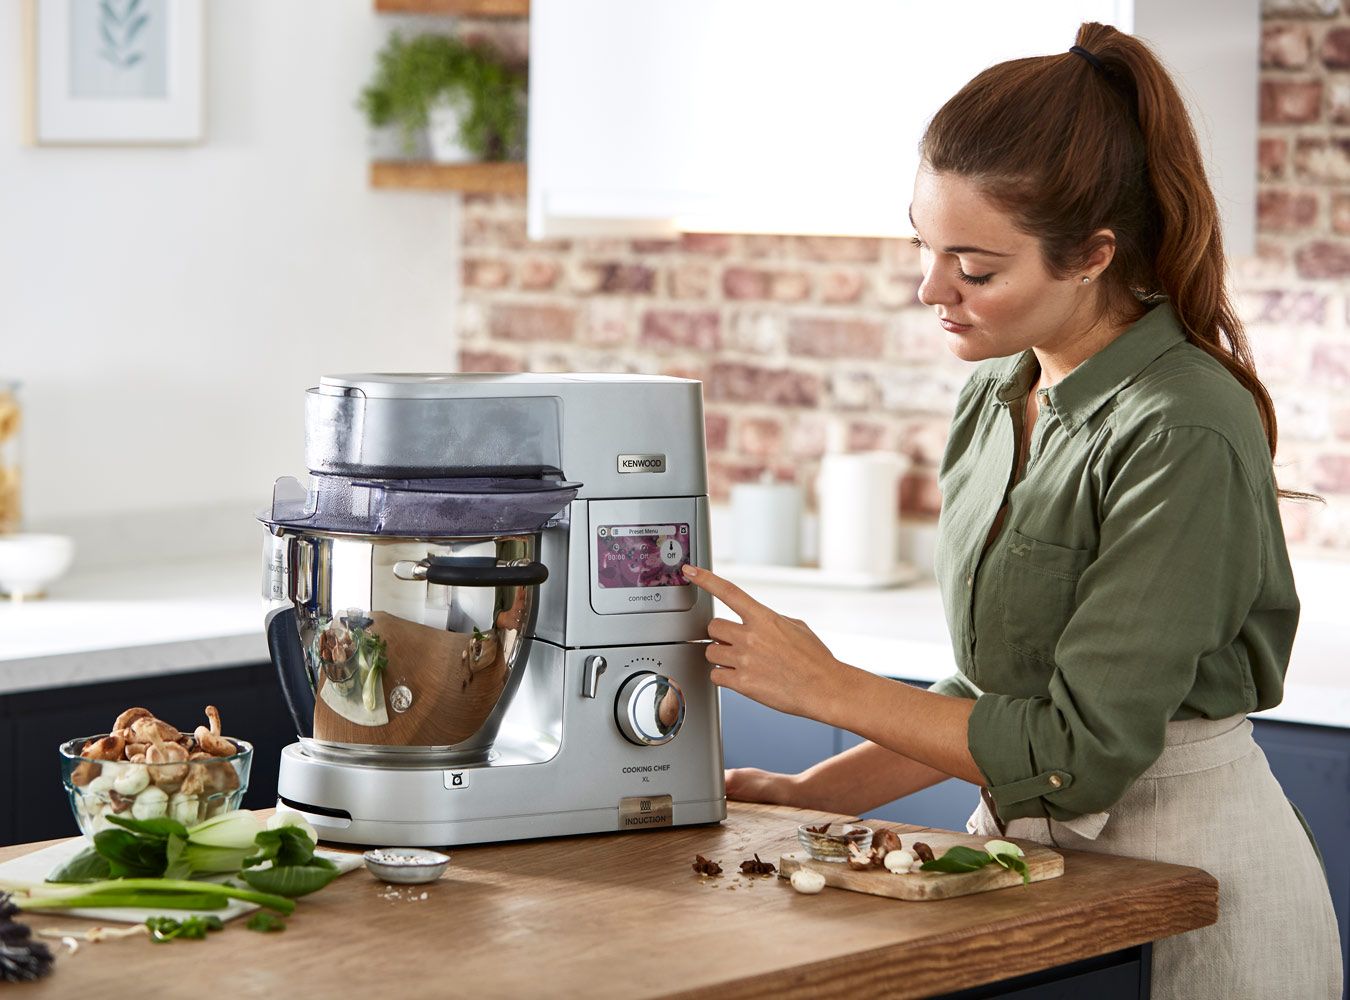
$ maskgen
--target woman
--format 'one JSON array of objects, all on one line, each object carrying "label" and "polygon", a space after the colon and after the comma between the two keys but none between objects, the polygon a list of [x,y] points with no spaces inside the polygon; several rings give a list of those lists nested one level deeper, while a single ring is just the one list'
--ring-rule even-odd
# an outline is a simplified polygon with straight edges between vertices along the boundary
[{"label": "woman", "polygon": [[727,796],[859,814],[954,775],[982,787],[971,831],[1203,867],[1220,880],[1218,924],[1159,942],[1154,949],[1154,996],[1196,998],[1340,997],[1340,944],[1325,878],[1311,838],[1270,772],[1245,714],[1277,704],[1299,613],[1273,482],[1275,417],[1226,294],[1218,217],[1192,127],[1175,86],[1145,44],[1110,27],[1085,23],[1069,53],[1002,63],[980,74],[940,110],[926,131],[911,212],[925,276],[918,297],[935,310],[955,355],[978,364],[960,396],[940,474],[943,499],[937,569],[959,672],[924,692],[839,663],[803,623],[774,614],[707,570],[687,569],[691,580],[725,601],[744,621],[714,620],[709,629],[713,681],[772,707],[859,733],[867,741],[798,775],[728,771]]}]

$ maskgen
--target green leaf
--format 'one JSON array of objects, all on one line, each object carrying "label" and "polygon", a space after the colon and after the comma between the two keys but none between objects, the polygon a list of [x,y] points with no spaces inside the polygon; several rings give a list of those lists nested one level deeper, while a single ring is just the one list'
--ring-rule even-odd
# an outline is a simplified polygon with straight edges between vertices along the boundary
[{"label": "green leaf", "polygon": [[182,837],[172,834],[166,844],[166,862],[163,874],[166,878],[175,879],[185,879],[190,877],[192,873],[191,865],[183,855],[188,842]]},{"label": "green leaf", "polygon": [[110,878],[111,871],[108,859],[98,852],[97,848],[91,846],[59,866],[47,876],[46,881],[50,883],[84,883],[100,881]]},{"label": "green leaf", "polygon": [[304,830],[293,826],[284,826],[260,832],[255,840],[258,849],[257,853],[245,860],[243,867],[247,868],[262,864],[269,860],[273,861],[276,866],[292,866],[309,864],[313,856],[314,842],[310,840]]},{"label": "green leaf", "polygon": [[94,840],[96,851],[108,860],[112,878],[135,877],[156,877],[162,875],[166,865],[166,841],[142,839],[128,830],[108,829],[96,834]]},{"label": "green leaf", "polygon": [[245,925],[250,930],[261,932],[270,932],[283,931],[287,928],[284,920],[270,913],[264,911],[260,911],[252,915]]},{"label": "green leaf", "polygon": [[1024,859],[1019,856],[1001,853],[997,853],[992,857],[996,862],[1006,869],[1018,872],[1022,877],[1023,884],[1029,884],[1029,869]]},{"label": "green leaf", "polygon": [[336,878],[340,873],[336,867],[330,863],[326,865],[309,864],[242,870],[238,876],[249,885],[260,891],[290,898],[302,896],[323,888]]},{"label": "green leaf", "polygon": [[114,815],[108,815],[108,820],[115,825],[135,833],[154,839],[166,840],[171,836],[176,835],[184,839],[188,838],[188,830],[183,824],[171,818],[161,817],[142,820]]},{"label": "green leaf", "polygon": [[987,852],[961,846],[954,846],[938,858],[923,864],[921,870],[955,873],[979,870],[994,860]]}]

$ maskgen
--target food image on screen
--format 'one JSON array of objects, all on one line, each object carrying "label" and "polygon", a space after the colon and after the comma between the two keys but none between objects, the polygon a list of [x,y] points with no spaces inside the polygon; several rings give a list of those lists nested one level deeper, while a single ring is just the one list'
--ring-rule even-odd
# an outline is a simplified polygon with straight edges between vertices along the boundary
[{"label": "food image on screen", "polygon": [[596,528],[596,554],[598,583],[601,588],[639,588],[685,586],[689,585],[679,569],[690,560],[690,529],[688,524],[663,524],[659,525],[604,525]]}]

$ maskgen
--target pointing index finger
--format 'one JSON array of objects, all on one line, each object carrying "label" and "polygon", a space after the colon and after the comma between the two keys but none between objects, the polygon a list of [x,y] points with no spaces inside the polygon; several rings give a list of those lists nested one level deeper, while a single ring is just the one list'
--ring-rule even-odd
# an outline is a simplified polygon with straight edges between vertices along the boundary
[{"label": "pointing index finger", "polygon": [[681,569],[687,579],[735,612],[744,620],[764,610],[764,606],[757,601],[735,584],[717,575],[710,570],[687,564]]}]

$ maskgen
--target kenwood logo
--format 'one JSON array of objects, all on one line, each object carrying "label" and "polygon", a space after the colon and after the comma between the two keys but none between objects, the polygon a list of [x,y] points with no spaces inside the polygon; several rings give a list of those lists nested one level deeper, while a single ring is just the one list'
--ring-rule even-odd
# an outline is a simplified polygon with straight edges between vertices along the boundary
[{"label": "kenwood logo", "polygon": [[617,461],[617,471],[622,474],[635,473],[664,473],[666,469],[666,456],[662,454],[631,454],[627,455],[619,455]]}]

